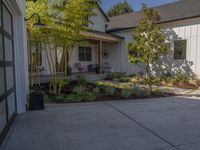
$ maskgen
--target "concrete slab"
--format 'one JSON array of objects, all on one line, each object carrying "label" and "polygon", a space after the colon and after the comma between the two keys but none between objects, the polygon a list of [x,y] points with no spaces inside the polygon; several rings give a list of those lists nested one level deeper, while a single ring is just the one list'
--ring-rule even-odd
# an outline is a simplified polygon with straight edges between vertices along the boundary
[{"label": "concrete slab", "polygon": [[164,98],[143,100],[115,101],[90,103],[47,105],[46,111],[36,111],[27,113],[19,116],[13,131],[4,146],[4,150],[46,150],[44,149],[53,150],[113,150],[164,150],[188,149],[191,145],[192,150],[199,150],[200,146],[198,142],[200,142],[200,122],[199,117],[200,111],[200,107],[191,107],[190,105],[200,106],[200,100],[176,97],[169,98]]},{"label": "concrete slab", "polygon": [[[132,118],[154,132],[175,145],[186,143],[194,142],[196,141],[200,141],[200,121],[199,119],[200,109],[189,106],[185,101],[189,100],[190,99],[173,97],[169,102],[158,102],[146,103],[132,104],[132,102],[122,104],[114,103],[116,102],[111,102],[111,106],[112,105]],[[193,103],[200,105],[200,101],[198,100],[193,100]],[[180,103],[185,103],[184,105]]]}]

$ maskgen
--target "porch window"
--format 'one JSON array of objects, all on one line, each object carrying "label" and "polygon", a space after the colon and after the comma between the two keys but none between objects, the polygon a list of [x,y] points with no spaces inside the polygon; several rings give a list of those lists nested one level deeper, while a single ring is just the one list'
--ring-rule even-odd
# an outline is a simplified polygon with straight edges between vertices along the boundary
[{"label": "porch window", "polygon": [[91,61],[92,60],[91,51],[91,47],[79,47],[79,61]]},{"label": "porch window", "polygon": [[177,40],[179,41],[174,41],[174,59],[186,59],[186,49],[187,45],[185,44],[187,44],[187,40]]}]

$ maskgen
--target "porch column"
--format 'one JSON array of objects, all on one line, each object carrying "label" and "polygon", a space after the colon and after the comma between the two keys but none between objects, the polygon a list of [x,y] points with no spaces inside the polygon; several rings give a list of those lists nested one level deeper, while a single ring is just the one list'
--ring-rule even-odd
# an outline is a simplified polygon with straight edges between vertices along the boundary
[{"label": "porch column", "polygon": [[100,41],[99,45],[100,43],[99,56],[99,61],[100,73],[103,73],[104,71],[104,67],[103,69],[104,63],[104,58],[103,60],[104,55],[103,57],[104,54],[103,49],[103,44],[101,39]]}]

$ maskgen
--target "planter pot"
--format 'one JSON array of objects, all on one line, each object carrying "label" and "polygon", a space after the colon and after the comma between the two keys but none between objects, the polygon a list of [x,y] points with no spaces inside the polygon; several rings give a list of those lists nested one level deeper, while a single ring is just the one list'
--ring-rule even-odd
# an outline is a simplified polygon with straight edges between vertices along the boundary
[{"label": "planter pot", "polygon": [[44,110],[44,94],[43,93],[38,91],[33,91],[35,92],[31,92],[29,95],[29,110]]}]

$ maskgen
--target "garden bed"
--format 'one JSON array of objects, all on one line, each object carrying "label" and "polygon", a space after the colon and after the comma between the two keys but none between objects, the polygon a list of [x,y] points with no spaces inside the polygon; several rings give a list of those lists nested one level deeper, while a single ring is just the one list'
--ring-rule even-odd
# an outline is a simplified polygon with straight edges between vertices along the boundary
[{"label": "garden bed", "polygon": [[45,94],[44,98],[46,103],[72,103],[85,102],[102,101],[123,100],[136,99],[140,99],[155,98],[162,97],[175,96],[174,94],[166,93],[158,91],[152,91],[150,95],[148,89],[144,87],[139,87],[134,84],[130,83],[129,84],[125,83],[126,84],[122,83],[102,82],[89,82],[87,81],[83,78],[73,81],[67,82],[67,84],[63,86],[61,93],[56,95],[49,92],[49,84],[43,85],[41,89],[43,90]]}]

